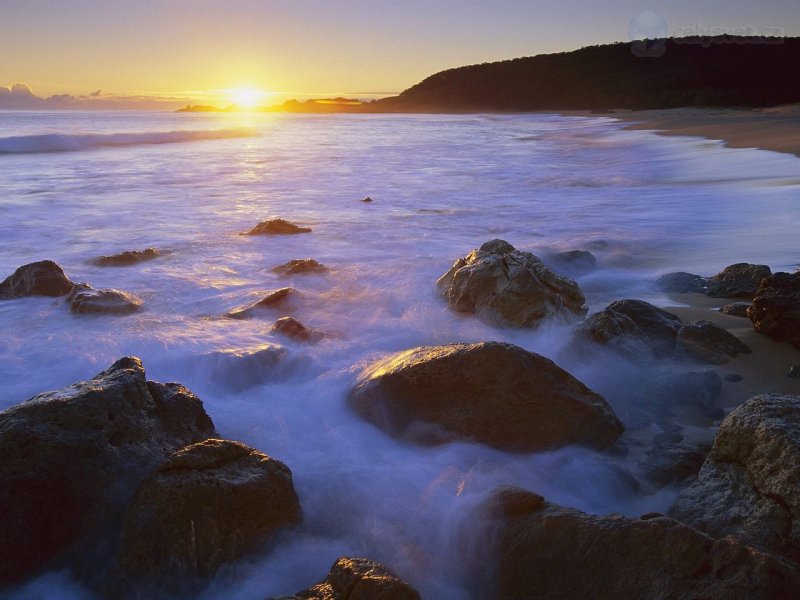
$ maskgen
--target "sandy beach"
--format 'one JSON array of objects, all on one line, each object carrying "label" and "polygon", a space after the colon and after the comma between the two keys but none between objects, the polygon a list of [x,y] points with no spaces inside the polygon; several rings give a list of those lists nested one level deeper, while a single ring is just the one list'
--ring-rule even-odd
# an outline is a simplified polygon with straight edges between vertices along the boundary
[{"label": "sandy beach", "polygon": [[658,110],[630,111],[613,111],[613,116],[629,123],[626,129],[641,130],[654,130],[663,135],[698,136],[724,141],[729,148],[757,148],[800,155],[800,104],[789,105],[758,109],[696,108],[682,108]]}]

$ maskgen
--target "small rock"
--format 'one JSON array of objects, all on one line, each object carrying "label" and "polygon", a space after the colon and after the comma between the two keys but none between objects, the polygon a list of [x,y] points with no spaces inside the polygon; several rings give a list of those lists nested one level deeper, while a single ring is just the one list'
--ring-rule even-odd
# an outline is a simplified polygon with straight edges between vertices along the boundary
[{"label": "small rock", "polygon": [[226,440],[210,439],[178,450],[140,484],[129,506],[122,533],[120,550],[109,587],[115,590],[114,597],[137,598],[147,591],[174,596],[189,593],[196,594],[202,585],[209,580],[222,565],[233,562],[259,549],[278,529],[301,522],[301,511],[289,468],[282,463],[241,443]]},{"label": "small rock", "polygon": [[269,599],[272,600],[421,600],[420,595],[413,587],[399,579],[382,565],[368,559],[343,557],[335,562],[325,580],[307,589],[290,596]]},{"label": "small rock", "polygon": [[719,312],[725,315],[748,318],[748,311],[752,305],[750,302],[733,302],[720,307]]},{"label": "small rock", "polygon": [[549,254],[545,257],[555,271],[563,271],[573,275],[582,275],[593,271],[597,265],[596,259],[591,252],[583,250],[573,250],[564,252]]},{"label": "small rock", "polygon": [[276,321],[273,326],[272,330],[282,335],[299,341],[310,342],[318,341],[323,336],[319,333],[309,329],[299,321],[291,317],[282,317]]},{"label": "small rock", "polygon": [[362,200],[363,203],[372,203],[373,201],[373,199],[372,198],[368,196],[363,199]]},{"label": "small rock", "polygon": [[796,378],[800,379],[800,365],[795,365],[791,367],[790,368],[787,373],[787,376],[791,378]]},{"label": "small rock", "polygon": [[234,309],[225,314],[228,318],[242,319],[251,318],[257,315],[257,313],[265,309],[269,309],[276,308],[283,305],[286,301],[298,294],[294,288],[286,287],[268,293],[264,298],[252,304]]},{"label": "small rock", "polygon": [[313,230],[308,227],[302,227],[280,218],[276,218],[263,221],[259,223],[244,235],[281,234],[293,234],[308,233]]},{"label": "small rock", "polygon": [[743,376],[738,374],[727,374],[722,378],[726,381],[731,382],[733,383],[738,382],[743,380]]},{"label": "small rock", "polygon": [[706,286],[706,279],[700,276],[684,272],[674,272],[659,277],[656,281],[656,286],[662,291],[669,293],[701,293],[705,292]]},{"label": "small rock", "polygon": [[0,300],[12,299],[30,296],[44,296],[57,297],[67,295],[74,285],[67,277],[59,265],[52,261],[46,260],[24,265],[16,269],[14,273],[0,283]]},{"label": "small rock", "polygon": [[677,349],[696,360],[712,364],[723,364],[729,362],[730,358],[741,354],[751,354],[750,348],[725,329],[708,321],[700,320],[683,325],[678,333],[677,342]]},{"label": "small rock", "polygon": [[95,265],[103,267],[120,266],[127,266],[154,259],[162,255],[156,249],[152,248],[147,248],[143,250],[125,251],[118,254],[98,257],[94,262]]},{"label": "small rock", "polygon": [[72,313],[112,314],[128,314],[138,311],[142,305],[142,301],[134,295],[116,289],[95,289],[86,283],[75,284],[67,298]]},{"label": "small rock", "polygon": [[771,275],[771,270],[768,266],[743,263],[739,263],[729,266],[716,275],[707,279],[707,295],[711,297],[732,298],[746,298],[751,299],[756,295],[762,279]]},{"label": "small rock", "polygon": [[293,259],[282,265],[276,267],[272,269],[272,272],[282,275],[310,274],[315,273],[326,273],[329,269],[315,260],[313,259]]},{"label": "small rock", "polygon": [[778,273],[764,280],[762,285],[753,301],[753,305],[749,315],[755,331],[777,341],[785,341],[800,349],[800,272],[792,274],[784,273]]}]

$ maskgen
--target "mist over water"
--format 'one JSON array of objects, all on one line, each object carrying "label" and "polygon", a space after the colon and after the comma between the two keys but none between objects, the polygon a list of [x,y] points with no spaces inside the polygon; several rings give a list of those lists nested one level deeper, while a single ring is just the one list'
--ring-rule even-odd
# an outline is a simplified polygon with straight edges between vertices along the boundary
[{"label": "mist over water", "polygon": [[[552,251],[591,249],[600,268],[578,279],[592,311],[622,297],[667,303],[651,284],[658,274],[681,269],[707,276],[734,262],[767,263],[775,270],[790,270],[797,262],[796,225],[800,220],[800,159],[756,150],[731,150],[712,142],[622,130],[614,119],[536,115],[514,116],[254,116],[126,113],[0,113],[0,142],[19,136],[83,136],[249,129],[252,136],[111,148],[90,148],[72,153],[0,155],[0,280],[25,262],[55,259],[72,280],[130,291],[144,300],[145,310],[126,317],[71,315],[62,299],[32,298],[0,302],[0,410],[41,392],[89,378],[123,355],[141,356],[150,380],[181,382],[201,397],[221,436],[249,444],[290,466],[305,520],[258,556],[221,573],[203,598],[252,599],[294,592],[322,579],[338,555],[364,556],[383,562],[430,599],[474,598],[482,569],[480,527],[473,509],[499,484],[533,489],[550,500],[594,513],[666,511],[676,491],[636,488],[626,456],[575,448],[530,455],[511,455],[473,443],[421,448],[390,438],[349,411],[344,399],[359,369],[378,357],[414,346],[488,340],[508,341],[551,358],[605,397],[625,421],[630,410],[630,391],[647,373],[609,355],[589,362],[566,351],[571,328],[555,323],[530,332],[491,328],[473,317],[453,314],[435,294],[434,282],[458,257],[498,236],[540,256]],[[89,594],[65,574],[50,573],[20,589],[15,598],[87,598]],[[223,319],[221,314],[289,284],[301,293],[285,306],[251,320]],[[96,256],[151,246],[169,253],[131,268],[100,268],[89,263]],[[270,331],[273,321],[287,314],[326,335],[318,345],[296,344]],[[294,236],[239,236],[271,215],[310,226],[314,233]],[[270,269],[294,258],[314,258],[331,269],[328,274],[281,277]],[[275,346],[285,348],[285,357],[254,372],[252,352]]]}]

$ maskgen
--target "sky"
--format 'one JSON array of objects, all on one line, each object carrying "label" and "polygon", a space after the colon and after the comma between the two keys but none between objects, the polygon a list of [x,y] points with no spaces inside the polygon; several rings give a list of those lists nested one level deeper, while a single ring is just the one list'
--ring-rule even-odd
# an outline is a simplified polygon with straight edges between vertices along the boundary
[{"label": "sky", "polygon": [[673,0],[644,2],[633,0],[67,0],[0,0],[0,107],[65,107],[88,106],[146,107],[163,102],[174,104],[198,103],[223,104],[232,102],[233,90],[244,87],[271,92],[262,97],[267,102],[338,95],[366,98],[396,94],[431,74],[450,67],[580,48],[588,45],[631,40],[632,32],[654,24],[670,35],[725,33],[800,35],[800,0]]}]

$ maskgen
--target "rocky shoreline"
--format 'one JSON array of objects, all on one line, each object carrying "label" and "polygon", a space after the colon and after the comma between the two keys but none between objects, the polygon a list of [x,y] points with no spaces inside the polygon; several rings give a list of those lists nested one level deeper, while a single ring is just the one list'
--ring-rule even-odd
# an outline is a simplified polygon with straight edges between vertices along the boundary
[{"label": "rocky shoreline", "polygon": [[[681,597],[794,598],[800,591],[800,543],[797,532],[800,455],[800,395],[787,370],[800,362],[800,273],[772,273],[760,265],[736,264],[709,278],[687,273],[669,274],[653,284],[694,307],[660,308],[638,299],[623,298],[588,316],[583,292],[570,275],[596,268],[596,259],[585,250],[542,258],[492,239],[456,261],[435,285],[450,310],[498,328],[536,328],[556,322],[570,332],[564,352],[589,363],[609,358],[652,370],[632,409],[617,412],[613,403],[551,360],[513,344],[493,342],[418,347],[384,357],[359,371],[342,406],[385,434],[422,447],[469,441],[517,455],[577,444],[619,462],[632,488],[648,493],[674,485],[681,490],[668,514],[592,516],[548,501],[534,491],[499,486],[476,511],[473,522],[484,568],[474,597],[508,598]],[[225,567],[279,545],[302,522],[304,498],[294,489],[291,467],[255,448],[221,437],[199,398],[180,384],[148,381],[140,359],[125,356],[93,378],[55,392],[42,393],[0,413],[0,528],[7,533],[0,548],[0,592],[51,569],[67,569],[103,598],[192,598]],[[0,301],[40,295],[63,298],[73,313],[98,312],[120,316],[142,308],[141,300],[125,292],[73,283],[54,261],[24,264],[0,284]],[[415,600],[419,592],[368,558],[341,557],[324,580],[287,598]],[[298,292],[288,286],[218,317],[252,319],[281,310]],[[274,324],[280,334],[309,344],[325,337],[288,316]],[[311,259],[298,259],[274,268],[283,275],[325,275],[330,270]],[[312,233],[283,219],[258,224],[248,235]],[[114,267],[157,258],[159,253],[131,251],[106,264]],[[707,307],[725,304],[730,298],[748,304],[713,313]],[[281,362],[284,350],[266,351],[266,363]],[[258,358],[249,368],[257,372],[267,364]],[[763,377],[764,362],[774,370]]]}]

